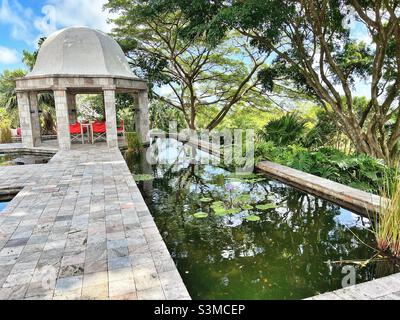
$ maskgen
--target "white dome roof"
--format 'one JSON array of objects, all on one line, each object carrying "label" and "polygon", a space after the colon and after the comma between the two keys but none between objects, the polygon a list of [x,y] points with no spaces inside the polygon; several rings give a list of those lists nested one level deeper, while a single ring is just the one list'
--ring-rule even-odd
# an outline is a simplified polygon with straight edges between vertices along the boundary
[{"label": "white dome roof", "polygon": [[117,42],[109,36],[102,32],[85,27],[71,27],[56,32],[47,38],[40,48],[36,63],[32,71],[27,76],[63,75],[106,76],[135,78],[131,70],[124,54]]}]

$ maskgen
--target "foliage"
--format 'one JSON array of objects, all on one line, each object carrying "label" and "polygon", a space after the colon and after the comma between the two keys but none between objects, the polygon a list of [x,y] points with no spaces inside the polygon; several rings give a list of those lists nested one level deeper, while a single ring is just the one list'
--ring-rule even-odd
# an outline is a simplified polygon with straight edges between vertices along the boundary
[{"label": "foliage", "polygon": [[310,151],[306,148],[294,145],[290,145],[286,147],[281,146],[277,146],[271,141],[261,142],[256,144],[255,151],[256,161],[267,160],[275,162],[312,174],[344,184],[370,192],[378,193],[387,176],[392,177],[393,173],[393,169],[388,168],[382,161],[364,154],[357,154],[347,155],[335,149],[326,147],[314,151]]},{"label": "foliage", "polygon": [[149,174],[136,174],[134,175],[133,176],[135,181],[139,182],[142,181],[150,181],[154,179],[153,175]]},{"label": "foliage", "polygon": [[11,143],[12,141],[12,137],[10,127],[10,122],[8,121],[4,121],[4,120],[0,122],[0,143]]},{"label": "foliage", "polygon": [[[199,126],[197,119],[199,115],[204,115],[203,120],[208,119],[201,127],[212,130],[224,119],[232,107],[241,101],[252,101],[257,105],[266,108],[270,104],[267,97],[259,94],[261,87],[257,72],[264,64],[267,55],[258,53],[256,49],[251,50],[247,38],[236,32],[232,32],[228,35],[215,47],[205,42],[205,36],[200,34],[190,39],[182,37],[181,33],[189,23],[180,10],[173,10],[165,14],[153,6],[152,1],[130,1],[110,0],[106,7],[119,16],[112,21],[116,26],[112,33],[120,43],[128,57],[135,73],[139,76],[149,78],[152,97],[164,102],[180,112],[188,127],[196,130]],[[160,87],[165,90],[166,94],[160,94]]]},{"label": "foliage", "polygon": [[268,122],[263,129],[259,133],[259,135],[263,140],[272,141],[277,145],[282,146],[295,143],[300,141],[306,129],[306,121],[300,118],[299,113],[288,113],[280,118],[272,121]]},{"label": "foliage", "polygon": [[[328,112],[330,107],[335,115],[334,119],[341,131],[349,137],[358,152],[384,159],[390,165],[394,165],[399,155],[400,119],[400,106],[397,101],[400,94],[400,33],[398,12],[400,8],[399,1],[382,1],[340,0],[336,1],[292,0],[267,0],[221,1],[195,0],[191,1],[171,0],[149,0],[155,10],[166,12],[180,9],[190,21],[183,32],[190,39],[198,34],[206,34],[209,41],[214,44],[220,43],[227,33],[234,29],[249,37],[253,45],[266,53],[275,53],[275,60],[259,74],[268,92],[281,82],[290,83],[291,87],[315,98]],[[371,97],[362,112],[355,112],[354,87],[359,80],[366,80]],[[354,10],[359,29],[367,30],[369,41],[356,40],[351,36],[350,27],[345,24],[348,20],[349,4]]]},{"label": "foliage", "polygon": [[126,132],[125,135],[126,142],[128,150],[129,151],[136,151],[140,150],[142,146],[142,142],[139,135],[135,132]]},{"label": "foliage", "polygon": [[383,252],[395,257],[400,258],[400,232],[399,228],[400,224],[400,181],[397,176],[397,180],[392,191],[386,187],[382,188],[381,195],[382,198],[376,227],[374,231],[378,248]]},{"label": "foliage", "polygon": [[15,88],[16,86],[15,79],[21,77],[25,76],[26,72],[20,69],[10,71],[12,70],[5,70],[0,76],[0,107],[4,107],[9,111],[17,109],[17,98]]},{"label": "foliage", "polygon": [[152,129],[157,129],[161,130],[165,132],[169,132],[170,122],[172,121],[176,122],[178,132],[179,131],[187,127],[183,114],[177,109],[173,107],[167,103],[162,101],[153,99],[150,103],[149,114],[150,112],[150,123]]},{"label": "foliage", "polygon": [[46,39],[46,37],[41,37],[38,41],[38,49],[36,50],[32,53],[26,50],[23,50],[23,56],[22,60],[25,65],[27,66],[30,71],[32,71],[36,62],[39,51],[40,48]]}]

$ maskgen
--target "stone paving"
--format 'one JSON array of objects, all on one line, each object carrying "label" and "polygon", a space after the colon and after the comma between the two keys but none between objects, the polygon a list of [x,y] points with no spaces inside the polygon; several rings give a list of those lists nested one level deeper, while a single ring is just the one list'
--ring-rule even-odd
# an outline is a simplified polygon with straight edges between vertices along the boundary
[{"label": "stone paving", "polygon": [[305,300],[400,300],[400,272],[389,276],[378,279],[353,286],[331,292],[326,293],[312,297]]},{"label": "stone paving", "polygon": [[190,297],[163,240],[119,150],[111,150],[103,146],[96,145],[69,151],[59,151],[49,163],[44,165],[9,167],[0,167],[0,181],[2,186],[17,184],[24,187],[0,215],[0,299],[186,299]]}]

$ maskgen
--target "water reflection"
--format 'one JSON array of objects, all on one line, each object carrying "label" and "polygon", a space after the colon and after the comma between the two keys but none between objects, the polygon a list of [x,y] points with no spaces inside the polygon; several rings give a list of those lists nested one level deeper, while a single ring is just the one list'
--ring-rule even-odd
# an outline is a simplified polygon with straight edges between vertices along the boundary
[{"label": "water reflection", "polygon": [[[234,215],[216,216],[210,207],[210,203],[204,203],[199,200],[204,197],[209,197],[216,201],[227,201],[230,196],[227,190],[227,184],[232,183],[230,172],[212,165],[195,165],[189,162],[173,161],[166,165],[154,165],[150,167],[144,167],[143,154],[127,154],[127,162],[132,172],[138,173],[151,172],[155,178],[152,182],[141,182],[139,185],[160,231],[192,297],[196,299],[297,299],[340,288],[342,279],[341,266],[327,264],[328,261],[358,259],[368,259],[374,254],[373,250],[362,243],[373,244],[373,235],[366,228],[370,225],[368,220],[338,206],[273,180],[252,183],[242,182],[238,184],[238,190],[258,199],[266,199],[277,204],[278,208],[261,211],[256,209],[244,210]],[[357,267],[357,283],[392,273],[397,270],[387,266],[372,264],[364,268]],[[195,219],[192,214],[199,211],[210,213],[207,219]],[[262,220],[256,222],[250,222],[243,219],[250,214],[258,214]]]}]

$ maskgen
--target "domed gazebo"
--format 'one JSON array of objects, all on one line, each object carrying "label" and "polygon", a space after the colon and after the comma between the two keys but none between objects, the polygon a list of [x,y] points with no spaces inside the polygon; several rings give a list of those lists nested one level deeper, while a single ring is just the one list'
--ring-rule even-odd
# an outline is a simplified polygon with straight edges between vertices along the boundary
[{"label": "domed gazebo", "polygon": [[59,148],[63,150],[70,150],[71,142],[69,125],[77,119],[76,100],[76,94],[102,94],[104,98],[107,143],[110,148],[118,147],[115,99],[116,93],[129,93],[135,96],[136,129],[144,143],[149,141],[148,101],[146,81],[136,78],[132,73],[122,50],[115,40],[102,32],[85,27],[74,27],[61,30],[49,36],[40,48],[36,63],[32,71],[24,77],[17,80],[17,93],[21,128],[22,132],[22,141],[25,147],[35,147],[41,143],[38,103],[37,94],[44,92],[53,92],[57,119],[57,132]]}]

